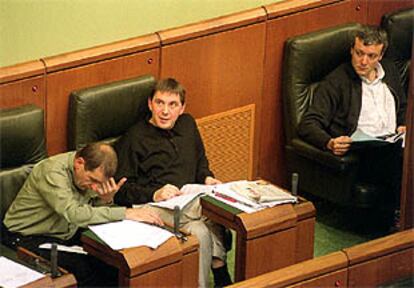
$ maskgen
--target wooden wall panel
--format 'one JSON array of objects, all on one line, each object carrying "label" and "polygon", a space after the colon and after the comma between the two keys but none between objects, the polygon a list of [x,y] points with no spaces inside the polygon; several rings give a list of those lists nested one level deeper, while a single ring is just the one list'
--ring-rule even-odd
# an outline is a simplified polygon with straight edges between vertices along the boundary
[{"label": "wooden wall panel", "polygon": [[68,97],[71,91],[110,82],[134,77],[146,74],[151,74],[157,77],[159,70],[159,48],[155,48],[150,50],[104,61],[60,71],[49,73],[47,76],[47,123],[48,145],[48,151],[50,155],[65,151],[67,150],[67,133]]},{"label": "wooden wall panel", "polygon": [[[284,145],[285,145],[283,119],[283,98],[281,94],[282,64],[284,43],[287,38],[333,26],[349,22],[363,21],[364,17],[362,12],[365,8],[357,1],[341,1],[327,5],[322,1],[323,6],[309,9],[301,12],[297,12],[284,17],[277,17],[268,21],[267,26],[266,54],[264,71],[262,103],[264,108],[262,112],[261,119],[262,124],[260,142],[259,175],[264,178],[284,187],[287,187],[287,181]],[[277,5],[264,8],[276,15]]]},{"label": "wooden wall panel", "polygon": [[12,82],[0,85],[0,108],[7,108],[19,106],[27,104],[34,104],[41,108],[45,110],[45,76],[37,76]]},{"label": "wooden wall panel", "polygon": [[7,108],[19,106],[27,104],[34,104],[43,109],[45,109],[45,69],[44,64],[40,61],[33,61],[6,67],[0,68],[0,108]]},{"label": "wooden wall panel", "polygon": [[256,102],[260,97],[262,84],[265,31],[265,24],[261,23],[237,29],[161,47],[161,78],[173,76],[184,85],[188,93],[187,104],[187,109],[197,118],[228,110]]},{"label": "wooden wall panel", "polygon": [[369,0],[365,0],[367,7],[367,16],[368,24],[376,25],[381,22],[381,17],[386,13],[405,8],[414,7],[414,0],[374,0],[376,1]]},{"label": "wooden wall panel", "polygon": [[[187,102],[187,111],[192,113],[194,117],[198,118],[250,104],[256,104],[257,115],[260,115],[263,72],[265,33],[265,23],[263,22],[231,30],[165,46],[161,48],[161,77],[174,77],[186,87],[188,95]],[[259,122],[257,117],[255,131],[259,131]],[[253,153],[257,156],[257,150]],[[254,162],[254,167],[258,166]],[[257,160],[258,156],[253,158]]]}]

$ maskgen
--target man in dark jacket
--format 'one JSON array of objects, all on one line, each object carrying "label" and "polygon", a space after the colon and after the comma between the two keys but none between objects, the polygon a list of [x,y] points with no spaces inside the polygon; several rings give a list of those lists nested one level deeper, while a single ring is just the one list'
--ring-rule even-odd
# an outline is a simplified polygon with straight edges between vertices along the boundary
[{"label": "man in dark jacket", "polygon": [[[340,156],[348,152],[352,145],[351,135],[357,130],[374,137],[378,137],[396,133],[402,133],[406,131],[405,120],[406,98],[397,68],[392,63],[382,58],[388,45],[386,32],[378,27],[366,26],[356,33],[353,44],[350,50],[351,56],[351,62],[340,65],[322,81],[315,92],[312,105],[304,115],[298,127],[298,133],[304,140],[323,150],[329,150],[334,154]],[[395,202],[398,197],[401,183],[402,155],[401,142],[393,145],[371,146],[355,151],[361,155],[360,175],[370,183],[384,183],[384,188],[395,191],[392,197]]]}]

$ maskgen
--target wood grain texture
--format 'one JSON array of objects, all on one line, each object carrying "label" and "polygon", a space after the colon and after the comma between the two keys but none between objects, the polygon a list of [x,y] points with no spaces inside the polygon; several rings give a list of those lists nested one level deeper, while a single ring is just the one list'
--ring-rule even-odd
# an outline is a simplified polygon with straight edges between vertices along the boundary
[{"label": "wood grain texture", "polygon": [[[298,283],[298,287],[302,287],[303,281],[319,278],[318,284],[322,287],[334,287],[332,282],[341,279],[346,279],[347,258],[343,252],[335,252],[330,254],[310,260],[302,262],[264,274],[230,286],[228,287],[236,287],[240,288],[249,287],[286,287]],[[334,281],[332,278],[332,273],[334,273]],[[339,270],[340,274],[336,274]]]},{"label": "wood grain texture", "polygon": [[228,30],[264,21],[266,18],[266,11],[261,7],[252,9],[215,18],[179,27],[164,30],[158,32],[163,46],[182,41],[186,41],[195,38],[219,32],[224,32]]},{"label": "wood grain texture", "polygon": [[154,34],[150,34],[115,42],[94,47],[62,54],[50,57],[47,57],[43,59],[47,68],[47,73],[74,67],[108,60],[116,57],[125,56],[136,53],[141,52],[160,47],[159,38]]},{"label": "wood grain texture", "polygon": [[389,12],[407,8],[414,8],[414,2],[411,0],[377,0],[373,1],[367,0],[359,0],[365,2],[367,6],[367,20],[368,18],[367,24],[378,25],[380,22],[383,15]]},{"label": "wood grain texture", "polygon": [[18,80],[22,80],[31,77],[42,75],[45,73],[45,66],[41,61],[37,60],[31,61],[10,66],[4,67],[0,67],[0,84],[14,81]]},{"label": "wood grain texture", "polygon": [[0,84],[0,108],[10,108],[19,106],[27,104],[34,104],[45,111],[46,94],[45,83],[45,78],[42,74],[41,76],[36,76],[2,84]]}]

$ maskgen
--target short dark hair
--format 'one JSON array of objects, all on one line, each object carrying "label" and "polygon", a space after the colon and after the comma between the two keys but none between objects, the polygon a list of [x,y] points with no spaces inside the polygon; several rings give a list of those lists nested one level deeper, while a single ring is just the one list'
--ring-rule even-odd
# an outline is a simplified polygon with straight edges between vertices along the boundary
[{"label": "short dark hair", "polygon": [[82,157],[85,161],[85,170],[89,171],[93,171],[99,167],[102,167],[105,177],[108,178],[113,177],[116,171],[118,163],[118,159],[115,150],[108,144],[97,142],[88,144],[76,152],[75,158]]},{"label": "short dark hair", "polygon": [[178,94],[180,98],[181,104],[184,105],[186,92],[184,88],[178,81],[173,78],[167,78],[158,81],[155,86],[153,92],[150,96],[151,101],[152,100],[156,92],[170,92],[168,93]]},{"label": "short dark hair", "polygon": [[362,28],[357,31],[356,30],[355,36],[353,40],[352,47],[354,47],[355,43],[355,39],[358,38],[362,41],[364,45],[376,45],[383,44],[382,54],[384,54],[386,50],[388,47],[388,40],[387,33],[385,30],[378,26],[368,25],[363,25]]}]

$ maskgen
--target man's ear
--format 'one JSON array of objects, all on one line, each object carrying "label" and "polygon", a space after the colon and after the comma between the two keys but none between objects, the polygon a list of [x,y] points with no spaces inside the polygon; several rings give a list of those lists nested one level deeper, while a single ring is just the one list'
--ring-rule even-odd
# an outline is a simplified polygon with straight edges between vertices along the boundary
[{"label": "man's ear", "polygon": [[151,103],[152,105],[152,99],[150,98],[148,98],[147,102],[149,110],[152,112],[152,108]]},{"label": "man's ear", "polygon": [[85,165],[85,161],[83,157],[77,157],[76,159],[75,157],[74,164],[75,168],[80,168],[78,167],[83,166]]},{"label": "man's ear", "polygon": [[183,114],[185,110],[186,104],[185,104],[183,105],[182,105],[179,115],[182,115]]}]

